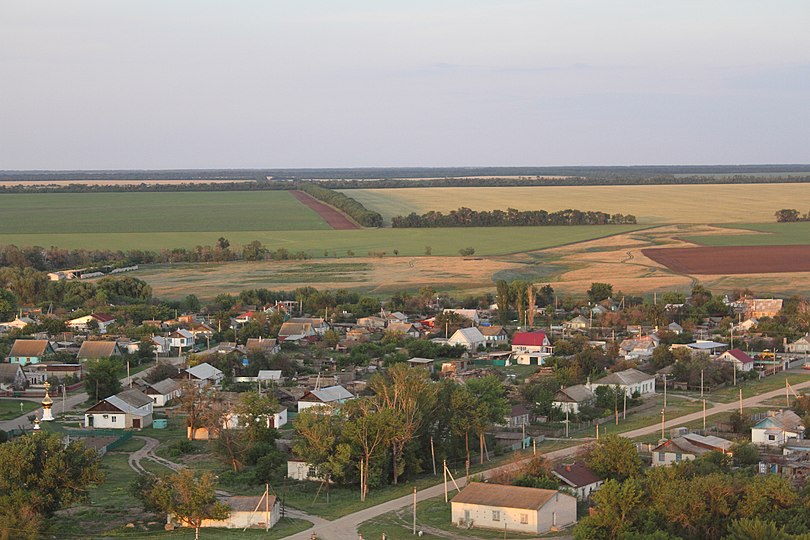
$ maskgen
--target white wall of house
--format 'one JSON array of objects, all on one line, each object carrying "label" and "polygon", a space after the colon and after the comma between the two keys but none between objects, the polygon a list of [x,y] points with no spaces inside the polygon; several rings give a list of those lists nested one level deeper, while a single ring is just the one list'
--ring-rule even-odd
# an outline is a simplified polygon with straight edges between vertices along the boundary
[{"label": "white wall of house", "polygon": [[576,498],[565,494],[558,494],[538,510],[534,510],[515,508],[486,506],[466,503],[455,503],[451,501],[452,511],[452,523],[464,526],[472,520],[472,527],[491,529],[502,531],[506,525],[506,530],[530,533],[541,533],[549,531],[555,527],[560,529],[576,523]]},{"label": "white wall of house", "polygon": [[580,408],[580,404],[576,402],[572,402],[552,401],[552,407],[557,407],[564,414],[566,411],[570,414],[579,414]]},{"label": "white wall of house", "polygon": [[752,443],[757,445],[778,446],[782,446],[788,438],[798,438],[798,432],[790,432],[780,429],[770,427],[772,428],[752,428]]},{"label": "white wall of house", "polygon": [[[224,520],[216,520],[206,519],[201,522],[201,527],[206,528],[216,528],[241,529],[247,527],[260,528],[264,528],[266,516],[264,502],[262,502],[258,511],[254,513],[250,511],[243,511],[231,512],[230,516]],[[277,502],[270,510],[269,520],[270,522],[269,527],[271,528],[277,523],[280,518],[279,504]]]},{"label": "white wall of house", "polygon": [[675,452],[652,452],[652,466],[667,466],[684,461],[695,459],[695,455],[691,454]]},{"label": "white wall of house", "polygon": [[321,480],[317,476],[315,469],[315,467],[311,466],[307,463],[302,461],[293,461],[291,460],[287,462],[287,477],[295,480],[304,481],[306,480],[315,481]]}]

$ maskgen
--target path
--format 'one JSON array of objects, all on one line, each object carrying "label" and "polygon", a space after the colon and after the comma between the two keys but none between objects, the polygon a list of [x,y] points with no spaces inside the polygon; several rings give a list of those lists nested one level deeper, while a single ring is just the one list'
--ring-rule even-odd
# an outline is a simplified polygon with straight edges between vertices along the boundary
[{"label": "path", "polygon": [[[294,540],[310,540],[313,533],[321,540],[357,539],[357,527],[362,523],[386,513],[402,509],[412,505],[413,495],[409,495],[373,506],[314,527],[300,533],[287,537]],[[771,391],[743,400],[743,408],[750,408],[770,399],[784,395],[784,388]],[[577,445],[543,454],[546,459],[553,461],[572,456],[580,452],[587,443]],[[702,419],[704,412],[698,411],[665,421],[664,428],[667,429]],[[533,458],[527,458],[521,461],[511,463],[475,474],[486,479],[499,472],[512,470],[520,467]],[[645,427],[622,433],[624,437],[633,438],[657,433],[661,428],[660,422]],[[444,484],[438,484],[417,493],[417,500],[421,501],[444,495]],[[706,410],[706,417],[739,409],[739,402],[717,404]],[[793,386],[795,390],[810,388],[810,380]],[[465,477],[455,479],[462,488],[466,483]]]},{"label": "path", "polygon": [[172,462],[154,454],[154,450],[160,445],[160,441],[151,437],[139,436],[133,436],[133,439],[141,440],[146,443],[142,448],[130,454],[128,458],[129,465],[137,474],[151,474],[141,464],[141,460],[145,459],[149,459],[165,467],[174,471],[178,471],[184,467],[182,465]]},{"label": "path", "polygon": [[[35,415],[41,419],[42,413],[41,407],[14,419],[0,422],[0,429],[7,431],[14,429],[32,429],[32,423],[28,420],[28,416]],[[68,411],[89,399],[89,396],[83,392],[66,397],[64,401],[64,410]],[[61,396],[52,396],[54,400],[52,409],[55,415],[62,411],[63,403]],[[181,357],[176,357],[172,358],[164,359],[173,364],[177,364],[185,360]],[[155,367],[153,366],[140,372],[132,377],[140,376],[142,377],[149,373]],[[125,386],[129,384],[129,378],[125,377],[121,379],[121,383]]]},{"label": "path", "polygon": [[360,226],[339,210],[322,202],[303,191],[294,190],[290,192],[297,200],[317,213],[332,229],[341,230],[359,229]]}]

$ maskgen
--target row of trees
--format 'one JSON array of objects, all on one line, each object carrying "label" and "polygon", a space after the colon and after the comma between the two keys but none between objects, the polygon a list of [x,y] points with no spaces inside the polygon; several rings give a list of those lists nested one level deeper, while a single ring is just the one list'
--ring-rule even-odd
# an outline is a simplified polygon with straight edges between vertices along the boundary
[{"label": "row of trees", "polygon": [[802,214],[796,209],[782,209],[775,212],[776,222],[803,222],[810,221],[810,212]]},{"label": "row of trees", "polygon": [[297,189],[306,193],[315,198],[341,210],[360,224],[366,227],[381,227],[383,223],[382,215],[368,209],[355,199],[351,198],[340,192],[329,189],[312,184],[308,183],[298,185]]},{"label": "row of trees", "polygon": [[506,210],[478,211],[463,207],[445,214],[441,212],[431,211],[421,215],[414,213],[404,216],[396,216],[392,218],[392,228],[466,227],[514,226],[588,225],[623,224],[636,224],[636,217],[632,215],[613,214],[597,211],[584,211],[569,209],[552,212],[548,212],[544,210],[528,211],[522,211],[512,208]]},{"label": "row of trees", "polygon": [[[412,369],[403,364],[397,364],[382,374],[375,375],[369,382],[369,388],[373,394],[348,401],[330,414],[316,408],[307,409],[300,413],[294,423],[298,435],[293,449],[299,457],[314,466],[318,475],[327,485],[331,482],[342,484],[358,483],[364,501],[369,489],[388,483],[397,484],[402,476],[412,477],[430,467],[427,456],[435,455],[437,460],[464,457],[468,472],[471,458],[470,437],[478,437],[481,463],[487,453],[485,433],[494,423],[502,422],[508,411],[508,402],[504,396],[504,389],[496,377],[473,379],[462,385],[448,380],[434,384],[425,371]],[[459,447],[464,448],[464,454],[458,455]]]}]

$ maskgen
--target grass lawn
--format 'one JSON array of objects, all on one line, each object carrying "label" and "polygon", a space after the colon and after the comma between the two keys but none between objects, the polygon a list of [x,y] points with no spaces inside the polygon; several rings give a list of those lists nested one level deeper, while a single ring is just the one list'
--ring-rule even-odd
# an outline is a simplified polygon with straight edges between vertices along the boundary
[{"label": "grass lawn", "polygon": [[[261,538],[267,540],[277,540],[301,532],[311,527],[311,523],[302,519],[282,518],[276,525],[267,532],[263,529],[249,529],[244,531],[240,528],[236,529],[216,528],[205,528],[200,530],[200,539],[240,538]],[[100,538],[130,538],[134,539],[151,538],[159,538],[183,540],[190,540],[195,538],[194,529],[188,528],[177,529],[171,532],[164,531],[162,522],[159,526],[144,526],[132,528],[121,527],[104,533]]]},{"label": "grass lawn", "polygon": [[[743,390],[742,394],[744,399],[775,390],[785,388],[785,379],[787,378],[789,384],[793,385],[810,380],[810,373],[801,373],[781,372],[771,376],[742,382],[738,381],[738,386],[728,386],[704,395],[705,399],[710,402],[728,403],[739,399],[739,387]],[[700,398],[699,392],[692,392],[686,393],[678,392],[678,394],[688,395],[695,398]],[[795,398],[791,392],[790,396],[791,401]],[[785,405],[784,398],[782,398],[782,404]]]},{"label": "grass lawn", "polygon": [[108,232],[103,226],[98,229],[106,232],[80,232],[66,233],[55,227],[51,233],[5,232],[0,227],[0,244],[15,244],[19,246],[52,245],[64,248],[133,249],[157,250],[213,244],[222,235],[234,245],[243,245],[257,239],[267,247],[274,250],[282,247],[292,252],[304,251],[313,257],[323,257],[324,251],[344,257],[350,249],[357,255],[365,255],[369,252],[385,252],[390,258],[396,248],[401,256],[424,256],[426,246],[431,246],[433,255],[457,255],[460,248],[473,247],[476,255],[497,255],[529,251],[605,237],[639,229],[643,225],[604,225],[597,226],[499,227],[469,228],[406,229],[308,230],[304,227],[283,230],[268,228],[235,229],[229,228],[152,232],[138,232]]},{"label": "grass lawn", "polygon": [[[448,534],[466,538],[498,539],[507,538],[537,538],[533,535],[509,531],[507,526],[506,536],[503,530],[460,529],[451,524],[451,506],[444,502],[444,496],[423,501],[417,504],[417,531],[423,530],[423,538],[447,538]],[[383,533],[391,540],[404,540],[414,538],[412,531],[412,505],[402,509],[384,514],[361,524],[358,531],[368,540],[381,538]]]},{"label": "grass lawn", "polygon": [[[12,398],[4,398],[0,400],[0,420],[11,420],[36,409],[42,405],[39,402]],[[22,403],[22,413],[20,407]]]},{"label": "grass lawn", "polygon": [[[108,233],[223,232],[261,230],[306,230],[329,229],[328,225],[313,211],[306,207],[285,191],[233,192],[168,192],[106,193],[20,193],[0,195],[4,218],[0,224],[0,235],[23,233],[48,234],[56,232],[71,235],[104,231]],[[52,242],[38,245],[68,247],[58,242]],[[210,241],[196,243],[213,243],[218,237],[206,234],[213,237]],[[173,247],[180,247],[186,244],[177,244]]]},{"label": "grass lawn", "polygon": [[[689,236],[682,238],[687,241],[706,246],[740,246],[783,245],[802,245],[810,243],[810,222],[788,223],[752,223],[728,225],[724,225],[725,227],[750,231],[750,234],[708,235],[702,236]],[[792,205],[781,206],[777,208],[790,208],[796,205],[795,201]]]},{"label": "grass lawn", "polygon": [[521,210],[539,210],[556,211],[570,208],[636,215],[640,223],[727,223],[774,222],[774,211],[783,208],[795,208],[810,197],[810,184],[788,184],[637,185],[592,186],[468,187],[447,187],[341,190],[346,194],[364,204],[367,208],[380,212],[386,220],[395,215],[404,215],[412,212],[423,213],[431,210],[447,212],[465,206],[474,210],[486,210],[514,208]]}]

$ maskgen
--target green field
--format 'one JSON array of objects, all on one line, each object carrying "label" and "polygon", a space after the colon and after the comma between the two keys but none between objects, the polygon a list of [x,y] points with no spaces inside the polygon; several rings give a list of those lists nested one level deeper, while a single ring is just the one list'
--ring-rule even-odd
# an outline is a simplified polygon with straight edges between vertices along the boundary
[{"label": "green field", "polygon": [[[38,402],[34,401],[9,398],[0,399],[0,420],[10,420],[18,417],[26,413],[34,410],[41,406]],[[22,413],[21,411],[20,404],[22,404]]]},{"label": "green field", "polygon": [[608,225],[604,226],[573,226],[425,229],[399,229],[317,230],[242,230],[226,229],[202,232],[144,232],[116,233],[106,232],[29,234],[25,233],[0,233],[0,244],[55,246],[63,248],[92,248],[122,250],[138,249],[153,250],[181,247],[191,248],[197,245],[214,244],[219,236],[225,236],[233,245],[242,245],[257,239],[270,249],[285,248],[292,252],[304,251],[315,257],[322,257],[324,250],[344,257],[349,249],[364,257],[369,251],[380,251],[392,255],[395,248],[402,255],[424,255],[425,246],[432,246],[432,255],[457,255],[459,249],[469,246],[475,247],[476,255],[493,255],[529,251],[599,238],[643,228],[635,225]]},{"label": "green field", "polygon": [[739,229],[745,231],[751,231],[750,235],[743,233],[739,234],[700,236],[687,236],[682,239],[691,242],[707,246],[745,246],[798,245],[810,244],[810,222],[799,222],[797,223],[776,223],[723,225],[727,228]]},{"label": "green field", "polygon": [[[18,234],[56,234],[52,243],[42,239],[37,245],[68,247],[78,247],[76,243],[62,243],[77,234],[90,233],[191,233],[210,232],[210,235],[196,235],[197,240],[184,244],[162,245],[161,247],[193,246],[202,243],[212,243],[219,234],[231,231],[276,230],[317,230],[330,228],[317,214],[296,200],[288,191],[238,192],[222,192],[52,193],[1,194],[0,199],[3,219],[0,223],[0,242],[7,243]],[[79,242],[84,247],[94,247],[91,242]]]}]

